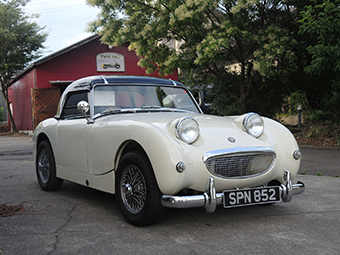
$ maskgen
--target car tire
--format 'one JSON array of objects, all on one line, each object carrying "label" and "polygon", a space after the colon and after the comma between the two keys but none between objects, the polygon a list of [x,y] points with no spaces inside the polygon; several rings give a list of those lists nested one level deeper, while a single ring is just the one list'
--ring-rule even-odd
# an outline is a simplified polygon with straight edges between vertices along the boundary
[{"label": "car tire", "polygon": [[60,189],[63,183],[63,179],[57,178],[56,175],[56,170],[55,161],[52,149],[49,142],[45,140],[38,145],[38,147],[36,161],[36,171],[38,182],[42,190],[49,191],[54,191]]},{"label": "car tire", "polygon": [[151,164],[145,154],[140,152],[132,152],[124,155],[121,160],[116,174],[115,184],[116,186],[116,197],[120,210],[126,221],[134,225],[141,226],[149,225],[157,221],[161,216],[164,210],[164,208],[161,203],[161,197],[162,195],[157,184]]}]

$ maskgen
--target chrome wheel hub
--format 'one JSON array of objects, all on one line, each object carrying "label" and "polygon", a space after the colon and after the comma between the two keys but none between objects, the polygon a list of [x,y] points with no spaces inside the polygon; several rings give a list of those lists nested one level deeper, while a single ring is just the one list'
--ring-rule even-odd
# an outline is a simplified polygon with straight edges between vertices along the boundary
[{"label": "chrome wheel hub", "polygon": [[125,194],[125,195],[130,196],[132,196],[133,195],[132,188],[130,184],[127,184],[123,185],[123,190]]}]

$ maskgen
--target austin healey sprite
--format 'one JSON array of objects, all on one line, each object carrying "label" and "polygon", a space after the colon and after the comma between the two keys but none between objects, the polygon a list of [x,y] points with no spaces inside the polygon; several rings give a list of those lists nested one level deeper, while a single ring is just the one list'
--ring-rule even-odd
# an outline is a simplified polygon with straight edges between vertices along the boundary
[{"label": "austin healey sprite", "polygon": [[238,116],[217,116],[204,114],[190,92],[182,83],[168,79],[130,76],[93,76],[80,79],[70,84],[61,96],[56,115],[41,122],[35,129],[33,139],[35,144],[34,151],[37,179],[41,188],[46,191],[59,190],[65,180],[103,191],[114,194],[123,217],[130,223],[139,226],[151,224],[160,218],[165,207],[176,208],[204,207],[207,212],[213,213],[218,205],[228,208],[291,201],[293,195],[302,193],[305,187],[302,182],[292,183],[299,169],[301,157],[298,145],[293,136],[284,126],[273,120],[251,112]]}]

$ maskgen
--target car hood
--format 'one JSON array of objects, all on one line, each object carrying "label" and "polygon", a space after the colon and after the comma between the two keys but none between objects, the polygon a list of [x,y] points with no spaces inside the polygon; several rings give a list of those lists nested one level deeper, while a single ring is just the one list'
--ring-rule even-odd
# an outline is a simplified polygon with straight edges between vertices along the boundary
[{"label": "car hood", "polygon": [[[101,143],[91,148],[95,151],[100,151],[101,144],[110,140],[109,144],[117,147],[129,140],[135,141],[142,146],[155,170],[155,174],[164,194],[174,194],[186,187],[202,191],[208,177],[212,174],[207,170],[203,160],[212,155],[231,154],[258,151],[275,151],[275,162],[272,169],[289,169],[294,177],[299,167],[299,162],[293,158],[293,152],[299,148],[292,134],[286,128],[276,121],[263,117],[264,125],[264,132],[260,137],[255,138],[243,131],[242,124],[246,115],[224,117],[187,112],[160,112],[152,111],[142,113],[115,114],[101,117],[95,120],[94,128],[99,128],[95,131],[102,134]],[[197,140],[191,144],[187,144],[176,137],[176,124],[184,117],[193,117],[200,126],[200,134]],[[264,175],[256,177],[256,182],[247,178],[242,182],[242,187],[260,185],[275,179],[279,180],[282,176],[282,171],[269,171]],[[215,178],[216,186],[221,190],[240,185],[239,180],[232,181],[228,179],[228,187],[223,178]],[[181,175],[174,171],[177,162],[184,162],[187,168]],[[119,133],[119,141],[111,141],[108,133],[103,130],[111,130]],[[173,173],[172,183],[165,173]]]},{"label": "car hood", "polygon": [[242,130],[242,122],[245,115],[237,116],[231,116],[223,117],[211,115],[200,114],[189,112],[148,112],[146,113],[137,113],[119,114],[107,116],[98,119],[98,120],[108,122],[115,121],[125,121],[128,119],[129,125],[141,125],[146,126],[150,125],[169,134],[180,143],[185,143],[176,139],[175,126],[179,120],[184,117],[191,117],[195,119],[199,125],[200,129],[200,135],[196,142],[190,145],[195,147],[199,147],[203,146],[207,149],[215,150],[233,147],[268,146],[268,144],[264,142],[264,137],[257,139],[251,136]]}]

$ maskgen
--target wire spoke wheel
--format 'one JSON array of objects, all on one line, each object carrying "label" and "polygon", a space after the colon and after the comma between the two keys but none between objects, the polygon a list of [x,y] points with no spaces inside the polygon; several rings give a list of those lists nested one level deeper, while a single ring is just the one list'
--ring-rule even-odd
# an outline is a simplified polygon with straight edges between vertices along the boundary
[{"label": "wire spoke wheel", "polygon": [[147,157],[144,153],[137,151],[133,152],[130,152],[124,155],[120,161],[116,174],[115,184],[116,190],[116,197],[122,214],[129,223],[139,226],[143,226],[151,224],[161,217],[164,209],[161,203],[161,198],[162,194],[158,187],[151,164]]},{"label": "wire spoke wheel", "polygon": [[130,213],[135,214],[140,213],[143,208],[145,204],[147,195],[146,184],[145,179],[142,173],[138,167],[131,165],[127,166],[122,173],[121,184],[121,194],[123,202]]},{"label": "wire spoke wheel", "polygon": [[36,173],[38,181],[39,184],[42,189],[46,191],[51,191],[58,190],[62,186],[63,180],[57,177],[56,174],[56,168],[54,156],[50,143],[46,140],[44,140],[38,145],[36,157],[35,161],[36,163]]},{"label": "wire spoke wheel", "polygon": [[38,173],[42,182],[45,183],[47,183],[50,177],[50,172],[51,170],[50,165],[50,161],[48,153],[46,149],[44,149],[40,152],[38,160]]}]

